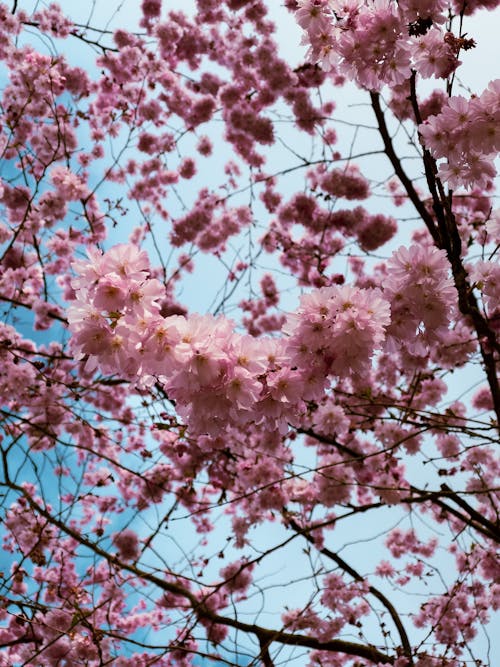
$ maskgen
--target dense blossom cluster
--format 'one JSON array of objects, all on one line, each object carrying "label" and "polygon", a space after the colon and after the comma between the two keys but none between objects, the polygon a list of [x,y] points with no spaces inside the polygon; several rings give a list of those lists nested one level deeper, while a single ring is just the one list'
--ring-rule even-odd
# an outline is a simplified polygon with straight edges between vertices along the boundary
[{"label": "dense blossom cluster", "polygon": [[[379,90],[384,85],[390,86],[402,106],[408,105],[410,76],[431,77],[447,79],[460,64],[459,53],[475,46],[474,41],[461,35],[456,36],[448,28],[448,3],[444,0],[423,3],[407,2],[336,2],[332,0],[299,0],[296,16],[299,23],[306,32],[312,61],[320,61],[324,69],[331,70],[333,78],[355,80],[358,85],[369,90]],[[446,158],[448,163],[440,168],[440,177],[452,187],[477,185],[487,187],[496,173],[493,161],[499,150],[499,83],[494,81],[481,96],[467,100],[461,96],[454,96],[447,100],[437,90],[433,100],[438,103],[437,109],[420,109],[420,118],[431,116],[420,129],[425,144],[436,158]],[[466,2],[465,7],[466,13],[472,13],[484,4]],[[457,7],[455,11],[464,11],[464,7]]]},{"label": "dense blossom cluster", "polygon": [[492,82],[481,95],[468,100],[461,96],[455,96],[446,101],[437,115],[431,115],[419,129],[425,144],[436,158],[446,158],[447,162],[440,169],[440,177],[453,188],[460,186],[470,187],[477,186],[488,187],[496,174],[494,161],[500,150],[500,79]]},{"label": "dense blossom cluster", "polygon": [[413,245],[408,248],[400,247],[387,264],[387,274],[383,277],[384,291],[389,297],[391,302],[391,325],[388,331],[389,336],[398,340],[400,345],[405,345],[415,354],[425,356],[435,343],[439,345],[447,335],[453,306],[456,302],[456,290],[449,276],[444,252],[423,244]]},{"label": "dense blossom cluster", "polygon": [[[468,15],[497,7],[499,0],[286,0],[196,0],[189,12],[181,1],[137,0],[137,26],[121,27],[119,10],[105,26],[92,24],[95,2],[84,25],[57,6],[20,0],[0,7],[0,476],[2,566],[0,570],[0,667],[189,667],[209,663],[349,667],[483,667],[496,658],[486,634],[498,604],[498,425],[499,421],[500,213],[494,205],[494,161],[498,153],[499,82],[466,97],[457,94],[458,69],[481,36],[466,34]],[[303,28],[308,61],[281,57],[271,17]],[[351,81],[368,102],[343,118],[343,85]]]},{"label": "dense blossom cluster", "polygon": [[[353,288],[349,286],[337,287],[324,287],[310,295],[302,297],[300,309],[296,315],[289,319],[285,330],[289,337],[288,346],[293,366],[310,369],[311,375],[309,382],[314,387],[314,378],[328,377],[330,373],[339,376],[349,376],[358,379],[366,376],[370,369],[370,362],[374,351],[380,348],[385,336],[385,330],[390,321],[390,309],[389,304],[378,290]],[[311,398],[317,398],[317,392],[313,392]]]},{"label": "dense blossom cluster", "polygon": [[334,71],[335,75],[354,80],[362,87],[378,90],[384,84],[394,85],[402,83],[409,78],[411,69],[415,69],[423,77],[447,78],[460,63],[457,56],[457,46],[443,27],[447,17],[448,3],[442,0],[423,3],[386,1],[380,2],[337,2],[333,0],[298,0],[297,20],[307,33],[311,46],[311,58],[320,61],[324,69]]},{"label": "dense blossom cluster", "polygon": [[268,427],[282,429],[304,411],[303,400],[320,400],[330,375],[358,379],[369,371],[371,357],[384,341],[390,308],[379,291],[347,287],[328,287],[302,299],[300,310],[286,321],[286,339],[257,338],[235,334],[232,322],[221,317],[193,315],[187,318],[181,315],[161,316],[160,309],[162,286],[158,280],[150,277],[147,255],[131,245],[119,245],[106,253],[90,252],[90,262],[79,261],[74,265],[79,274],[72,284],[76,294],[76,303],[67,311],[75,350],[88,358],[87,367],[92,369],[98,363],[105,372],[117,372],[147,387],[159,381],[193,432],[221,433],[231,422],[240,425],[264,421]]},{"label": "dense blossom cluster", "polygon": [[346,286],[325,287],[302,297],[299,309],[287,318],[282,339],[260,338],[234,333],[232,322],[222,317],[194,315],[161,316],[162,284],[150,275],[149,262],[145,252],[132,245],[118,245],[102,255],[98,250],[89,252],[89,261],[79,260],[74,266],[78,274],[72,283],[77,300],[68,311],[73,347],[80,357],[85,355],[89,371],[98,364],[104,372],[117,372],[144,387],[159,382],[194,432],[222,433],[229,424],[265,423],[270,428],[286,429],[306,409],[303,401],[320,400],[331,376],[347,379],[356,386],[369,376],[373,354],[382,349],[388,332],[387,351],[395,353],[402,349],[424,358],[437,340],[440,344],[446,340],[455,293],[444,253],[431,247],[417,246],[399,249],[388,263],[381,290]]}]

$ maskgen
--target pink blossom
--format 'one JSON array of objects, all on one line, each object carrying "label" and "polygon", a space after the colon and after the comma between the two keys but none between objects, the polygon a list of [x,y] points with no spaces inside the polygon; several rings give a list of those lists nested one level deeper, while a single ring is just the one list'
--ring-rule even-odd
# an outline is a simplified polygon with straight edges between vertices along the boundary
[{"label": "pink blossom", "polygon": [[126,282],[116,274],[110,273],[98,281],[94,291],[94,297],[93,301],[95,306],[99,309],[110,311],[120,311],[124,306],[127,298],[128,286]]},{"label": "pink blossom", "polygon": [[[119,11],[103,26],[93,12],[76,25],[54,3],[30,13],[18,3],[0,4],[0,52],[3,87],[0,109],[0,259],[0,375],[4,570],[1,574],[0,637],[2,665],[170,667],[230,659],[237,642],[249,663],[306,662],[333,667],[369,662],[386,667],[456,667],[469,659],[486,662],[489,647],[476,638],[499,605],[497,542],[499,463],[494,450],[499,408],[495,380],[499,329],[498,221],[493,183],[498,149],[500,82],[466,93],[459,68],[482,35],[467,19],[472,12],[494,8],[498,0],[399,0],[286,0],[285,7],[263,0],[198,0],[176,8],[158,0],[142,0],[139,30],[121,24]],[[307,62],[283,56],[274,29],[295,18],[303,31]],[[340,86],[354,82],[361,102],[345,111]],[[77,45],[86,69],[67,62],[68,40]],[[435,89],[422,97],[429,76]]]}]

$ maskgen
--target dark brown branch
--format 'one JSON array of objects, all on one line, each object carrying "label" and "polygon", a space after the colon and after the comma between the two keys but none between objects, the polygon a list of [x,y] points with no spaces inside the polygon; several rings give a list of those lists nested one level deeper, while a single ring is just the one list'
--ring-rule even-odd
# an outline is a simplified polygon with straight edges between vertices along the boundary
[{"label": "dark brown branch", "polygon": [[[470,319],[476,332],[487,378],[497,419],[497,428],[500,428],[500,387],[496,370],[496,362],[494,352],[500,353],[500,347],[495,333],[481,313],[475,296],[469,283],[467,273],[462,261],[462,246],[461,241],[452,207],[452,192],[446,197],[443,185],[437,174],[437,165],[429,150],[424,146],[419,133],[419,138],[422,145],[424,166],[427,184],[431,193],[439,231],[437,238],[433,237],[437,247],[446,251],[451,267],[455,285],[458,295],[458,304],[461,313]],[[410,98],[416,122],[419,126],[422,121],[416,93],[416,72],[413,70],[410,82],[411,89]]]},{"label": "dark brown branch", "polygon": [[[500,527],[489,520],[471,507],[467,502],[460,498],[459,493],[442,484],[440,491],[427,491],[414,486],[410,486],[411,495],[401,499],[401,503],[426,502],[432,502],[448,513],[483,535],[497,543],[500,543]],[[352,460],[345,460],[346,464],[362,461],[365,457],[350,448],[337,442],[334,438],[329,438],[316,433],[311,429],[298,429],[299,433],[305,434],[325,444],[329,444],[336,448],[340,453],[350,456]],[[443,498],[447,498],[461,507],[467,514],[462,513],[444,501]]]},{"label": "dark brown branch", "polygon": [[264,667],[275,667],[274,663],[270,655],[269,650],[269,642],[267,642],[263,639],[259,637],[260,652],[260,656],[262,660]]},{"label": "dark brown branch", "polygon": [[439,243],[439,235],[432,217],[416,191],[411,180],[407,175],[402,166],[401,162],[394,149],[391,136],[390,136],[382,109],[380,103],[380,94],[375,92],[370,92],[371,101],[378,125],[379,130],[384,146],[384,150],[392,165],[396,174],[404,188],[408,196],[427,228],[435,242]]},{"label": "dark brown branch", "polygon": [[360,460],[365,459],[363,455],[356,452],[356,451],[349,447],[340,443],[334,438],[327,437],[315,432],[313,429],[307,429],[297,428],[297,432],[301,434],[307,435],[324,444],[328,444],[333,446],[341,453],[350,457],[355,460]]},{"label": "dark brown branch", "polygon": [[[0,300],[6,302],[10,303],[15,306],[20,306],[32,310],[32,305],[10,297],[0,294]],[[68,323],[67,319],[52,311],[47,312],[47,316],[51,318],[59,321],[67,325]]]},{"label": "dark brown branch", "polygon": [[150,583],[162,590],[185,598],[198,617],[256,636],[259,642],[268,646],[274,642],[290,646],[299,646],[315,650],[335,652],[359,657],[375,664],[380,663],[394,664],[394,657],[380,651],[375,647],[338,639],[322,641],[310,636],[294,633],[288,633],[281,630],[273,630],[220,615],[209,609],[203,601],[199,599],[190,591],[179,584],[167,581],[163,578],[141,569],[132,563],[121,561],[117,556],[111,555],[62,521],[51,515],[50,512],[37,503],[25,489],[12,482],[7,484],[12,489],[23,495],[32,509],[66,534],[120,570],[128,572],[142,580]]},{"label": "dark brown branch", "polygon": [[6,642],[0,644],[0,648],[5,648],[21,644],[30,643],[36,642],[36,638],[25,635],[25,636]]},{"label": "dark brown branch", "polygon": [[[467,280],[467,274],[463,265],[460,252],[461,244],[459,234],[451,208],[451,198],[445,197],[443,187],[437,176],[436,164],[429,151],[423,146],[423,159],[426,178],[431,195],[438,228],[413,186],[411,181],[402,167],[401,162],[395,151],[380,103],[379,93],[371,92],[370,98],[386,153],[396,174],[426,226],[438,248],[446,250],[451,266],[458,297],[460,310],[463,315],[470,317],[477,334],[484,366],[498,422],[500,426],[500,388],[497,377],[495,360],[493,349],[500,353],[500,347],[496,339],[495,333],[482,315],[472,290]],[[415,72],[410,79],[411,90],[410,99],[414,110],[416,122],[421,123],[415,87]]]},{"label": "dark brown branch", "polygon": [[[427,491],[411,486],[412,495],[402,500],[402,502],[410,504],[414,502],[431,502],[439,506],[442,510],[458,519],[466,525],[480,533],[495,542],[500,544],[500,527],[493,523],[473,509],[470,505],[461,499],[457,492],[451,490],[448,492]],[[445,502],[444,503],[443,496],[454,502],[468,513],[465,515]]]},{"label": "dark brown branch", "polygon": [[[98,40],[93,40],[86,37],[84,31],[89,29],[94,30],[88,26],[84,26],[77,24],[75,26],[81,30],[71,30],[69,34],[90,46],[94,46],[102,51],[105,56],[107,52],[119,52],[118,48],[101,44]],[[24,21],[22,25],[33,27],[39,29],[39,22],[35,21]],[[12,12],[14,15],[17,5],[17,0],[15,0],[14,7]],[[102,34],[112,34],[107,31],[96,31]]]},{"label": "dark brown branch", "polygon": [[[389,600],[383,593],[370,584],[368,591],[382,603],[389,613],[397,629],[401,642],[404,656],[408,659],[410,667],[413,665],[411,644],[401,619],[395,608]],[[359,582],[363,582],[365,578],[353,568],[343,559],[337,554],[325,547],[321,548],[316,547],[320,553],[332,560],[355,580]],[[311,534],[309,529],[300,527],[293,518],[287,516],[286,519],[289,526],[298,533],[302,534],[309,543],[315,546],[315,539]]]}]

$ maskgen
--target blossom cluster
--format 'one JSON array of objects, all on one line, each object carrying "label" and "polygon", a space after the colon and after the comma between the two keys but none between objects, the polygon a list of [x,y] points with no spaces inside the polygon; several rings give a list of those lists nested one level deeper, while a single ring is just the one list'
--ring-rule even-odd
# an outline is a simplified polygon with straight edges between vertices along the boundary
[{"label": "blossom cluster", "polygon": [[490,82],[488,87],[481,95],[473,97],[468,100],[462,96],[451,96],[442,106],[439,114],[430,116],[419,128],[424,143],[436,159],[446,158],[446,162],[440,166],[439,175],[453,189],[462,186],[469,188],[476,186],[488,188],[496,174],[494,161],[500,151],[500,79]]},{"label": "blossom cluster", "polygon": [[310,59],[321,63],[324,70],[331,71],[338,82],[345,78],[355,81],[360,87],[378,91],[385,84],[394,86],[408,79],[413,68],[423,77],[447,78],[459,65],[456,46],[441,27],[446,19],[447,2],[443,0],[421,3],[406,1],[397,3],[390,0],[383,0],[379,2],[363,1],[344,2],[333,0],[298,0],[297,21],[306,32],[306,40],[310,45]]},{"label": "blossom cluster", "polygon": [[387,264],[387,274],[384,280],[384,293],[390,298],[391,308],[391,323],[388,329],[388,349],[396,349],[402,346],[406,348],[413,354],[424,356],[435,341],[442,341],[447,335],[456,300],[456,290],[450,277],[446,253],[423,243],[419,245],[413,245],[408,248],[400,247],[393,255]]},{"label": "blossom cluster", "polygon": [[[350,375],[354,377],[361,377],[369,372],[371,358],[375,350],[380,348],[385,338],[385,330],[390,322],[390,306],[378,289],[360,289],[347,286],[322,288],[301,298],[301,303],[297,312],[290,316],[284,330],[289,335],[288,348],[293,366],[311,368],[310,384],[314,387],[314,378],[332,375]],[[312,397],[317,398],[314,392]]]},{"label": "blossom cluster", "polygon": [[75,349],[87,356],[94,367],[98,363],[105,372],[120,373],[146,386],[159,382],[176,405],[178,412],[187,420],[194,431],[218,432],[234,421],[241,423],[259,421],[266,417],[283,425],[300,399],[302,384],[300,373],[289,370],[288,358],[277,341],[270,339],[259,340],[234,333],[232,322],[222,317],[194,315],[187,318],[178,314],[164,317],[160,314],[161,284],[149,276],[147,255],[131,245],[120,245],[102,255],[97,251],[89,251],[89,262],[79,261],[76,266],[81,275],[73,281],[77,299],[68,314]]},{"label": "blossom cluster", "polygon": [[88,358],[87,369],[93,369],[98,363],[103,371],[124,375],[144,386],[160,383],[194,432],[219,433],[230,424],[265,423],[281,429],[303,411],[303,400],[320,399],[329,376],[358,377],[369,369],[371,357],[384,340],[384,329],[389,323],[389,305],[377,290],[340,287],[325,288],[303,298],[299,310],[288,318],[284,331],[288,339],[257,338],[236,334],[232,322],[222,317],[194,315],[186,317],[180,315],[162,316],[159,308],[163,291],[159,280],[150,277],[147,255],[132,245],[118,245],[102,255],[98,250],[89,250],[89,261],[80,260],[74,264],[79,274],[72,282],[77,298],[68,313],[75,351]]},{"label": "blossom cluster", "polygon": [[165,288],[151,275],[147,254],[131,244],[121,244],[102,254],[97,250],[89,249],[89,259],[75,262],[74,267],[78,274],[72,283],[76,299],[68,311],[73,347],[81,357],[86,357],[89,371],[99,365],[104,372],[120,374],[145,387],[160,383],[194,432],[220,433],[230,424],[265,423],[280,430],[305,411],[303,401],[320,400],[331,378],[344,378],[355,384],[367,382],[374,353],[383,349],[394,352],[404,349],[417,356],[424,356],[434,340],[442,340],[448,331],[454,294],[444,253],[425,245],[399,249],[388,263],[383,289],[332,285],[304,295],[296,312],[288,315],[280,338],[259,338],[238,334],[229,319],[207,315],[161,315],[161,305]]}]

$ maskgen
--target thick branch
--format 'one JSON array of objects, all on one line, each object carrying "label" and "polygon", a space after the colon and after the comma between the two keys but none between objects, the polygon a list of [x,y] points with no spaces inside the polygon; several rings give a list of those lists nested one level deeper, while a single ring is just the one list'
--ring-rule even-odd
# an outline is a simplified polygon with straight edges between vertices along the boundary
[{"label": "thick branch", "polygon": [[[451,207],[451,201],[445,197],[443,187],[437,176],[436,164],[429,151],[423,146],[423,159],[427,183],[432,197],[433,207],[438,225],[437,229],[432,217],[421,200],[411,181],[402,167],[401,162],[395,151],[380,103],[379,93],[371,92],[370,96],[372,105],[377,121],[385,152],[393,167],[396,174],[426,226],[438,248],[446,250],[451,266],[458,297],[460,310],[463,315],[470,317],[477,334],[484,366],[498,422],[500,426],[500,389],[493,350],[500,352],[500,347],[496,339],[496,335],[480,312],[476,299],[467,279],[467,275],[461,259],[461,241]],[[411,90],[410,99],[413,107],[417,124],[421,122],[415,87],[415,72],[410,79]]]},{"label": "thick branch", "polygon": [[269,644],[263,638],[259,638],[260,652],[260,656],[262,660],[264,667],[275,667],[274,663],[270,655],[269,650]]},{"label": "thick branch", "polygon": [[[444,192],[444,188],[437,174],[437,165],[429,150],[422,144],[424,165],[427,184],[432,195],[433,205],[440,233],[434,239],[436,246],[446,251],[451,267],[455,285],[458,293],[458,303],[460,311],[463,315],[471,319],[478,338],[479,345],[497,419],[497,424],[500,429],[500,386],[498,381],[494,351],[500,354],[500,346],[497,340],[495,331],[489,326],[487,321],[481,313],[475,296],[469,283],[467,273],[462,261],[462,245],[452,207],[452,193],[447,197]],[[421,125],[422,121],[416,93],[416,72],[413,71],[410,81],[411,92],[410,99],[414,113],[416,124]]]},{"label": "thick branch", "polygon": [[[410,504],[414,502],[432,502],[438,506],[447,513],[455,517],[468,526],[495,542],[500,544],[500,526],[491,522],[485,517],[472,508],[469,504],[462,500],[458,494],[445,485],[441,485],[442,492],[433,491],[427,491],[414,487],[410,487],[412,494],[418,494],[402,499],[402,502]],[[467,514],[465,515],[445,502],[442,497],[448,498],[464,509]],[[444,490],[445,487],[450,490]]]},{"label": "thick branch", "polygon": [[[457,518],[468,526],[497,543],[500,543],[500,526],[490,521],[461,498],[458,492],[454,491],[443,484],[440,491],[426,491],[410,485],[411,496],[401,498],[401,503],[426,502],[433,502],[446,512]],[[316,433],[311,429],[298,429],[299,433],[305,434],[323,443],[332,445],[342,454],[350,456],[352,460],[346,460],[346,464],[363,461],[364,456],[354,451],[353,449],[339,443],[333,438],[329,438]],[[448,498],[464,510],[465,514],[446,503],[442,498]]]},{"label": "thick branch", "polygon": [[392,165],[396,174],[421,218],[425,224],[435,242],[439,244],[439,235],[432,217],[416,191],[411,180],[407,175],[402,166],[401,162],[394,149],[393,143],[386,124],[385,117],[380,104],[380,97],[379,93],[371,92],[370,95],[372,105],[378,125],[379,130],[384,146],[384,150]]},{"label": "thick branch", "polygon": [[220,615],[209,609],[203,601],[199,599],[190,591],[179,584],[167,581],[154,574],[148,572],[131,563],[122,561],[115,556],[108,553],[93,542],[84,537],[80,533],[52,515],[34,500],[26,490],[13,483],[8,483],[9,487],[23,495],[33,511],[44,517],[53,525],[82,545],[90,549],[96,554],[120,570],[128,572],[140,579],[156,586],[161,590],[166,591],[185,598],[198,617],[208,620],[214,623],[230,627],[246,633],[255,635],[260,643],[269,646],[275,642],[283,645],[298,646],[315,650],[335,652],[359,657],[367,660],[375,664],[380,663],[394,664],[395,658],[380,651],[375,647],[337,639],[326,641],[321,641],[313,637],[295,633],[288,633],[281,630],[271,630],[255,624],[249,624],[236,619]]}]

